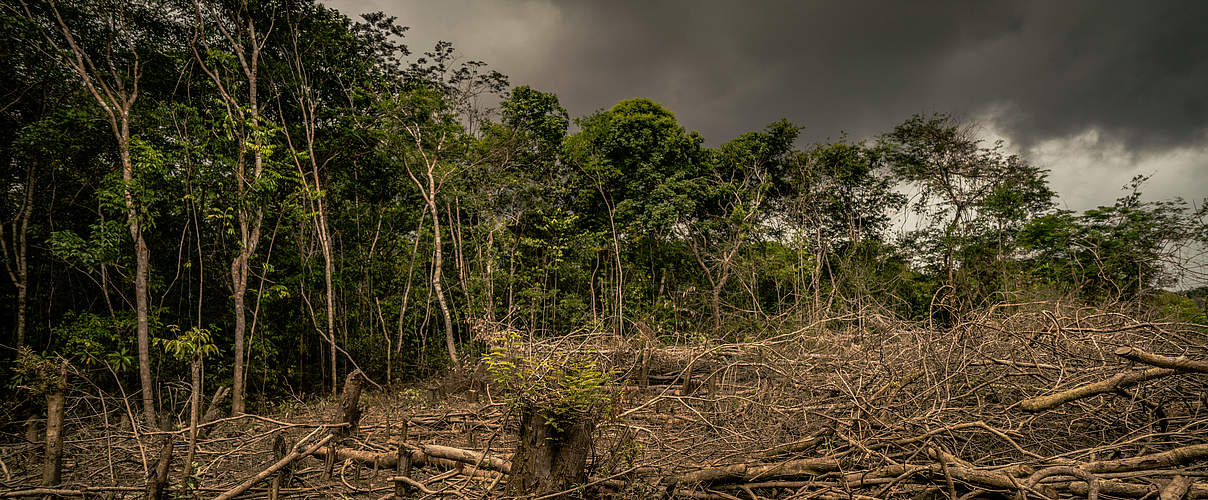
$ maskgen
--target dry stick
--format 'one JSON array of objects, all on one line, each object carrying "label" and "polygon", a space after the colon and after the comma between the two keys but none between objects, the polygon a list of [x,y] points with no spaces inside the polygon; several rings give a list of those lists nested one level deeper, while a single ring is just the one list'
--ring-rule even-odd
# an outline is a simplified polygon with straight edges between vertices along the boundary
[{"label": "dry stick", "polygon": [[[398,493],[399,489],[403,489],[404,492],[408,487],[416,489],[427,495],[438,495],[442,493],[429,489],[426,485],[406,476],[396,476],[394,477],[387,478],[387,480],[396,483],[396,493],[393,495],[398,498],[405,498],[403,494]],[[451,496],[457,493],[449,493]],[[389,498],[390,494],[385,497]]]},{"label": "dry stick", "polygon": [[954,482],[946,460],[938,448],[932,447],[937,461],[940,464],[949,496],[951,500],[957,500],[957,496]]},{"label": "dry stick", "polygon": [[805,451],[815,448],[825,440],[832,433],[829,429],[825,429],[811,436],[792,442],[779,445],[752,453],[750,457],[757,458],[773,457],[780,455]]},{"label": "dry stick", "polygon": [[1090,396],[1111,392],[1134,385],[1138,383],[1175,374],[1175,370],[1164,368],[1153,368],[1145,370],[1120,373],[1106,380],[1085,385],[1054,394],[1036,397],[1024,400],[1019,403],[1020,407],[1028,411],[1039,411],[1053,408],[1065,403]]},{"label": "dry stick", "polygon": [[1187,359],[1186,357],[1169,357],[1147,352],[1136,348],[1124,346],[1116,349],[1114,354],[1129,360],[1158,367],[1187,372],[1191,372],[1208,373],[1208,362]]},{"label": "dry stick", "polygon": [[[486,456],[479,452],[437,445],[423,444],[418,446],[406,445],[413,467],[422,467],[430,464],[445,467],[455,467],[459,464],[472,466],[481,460],[480,465],[482,469],[499,471],[505,473],[510,473],[511,467],[510,461],[498,457]],[[375,464],[380,467],[396,467],[398,462],[396,451],[376,452],[359,450],[347,448],[336,448],[334,454],[336,459],[341,460],[351,459],[364,464]],[[328,454],[325,450],[316,453],[325,458]]]},{"label": "dry stick", "polygon": [[291,453],[246,481],[216,497],[215,500],[228,500],[242,493],[251,487],[256,483],[268,477],[297,459],[308,456],[313,454],[333,439],[333,435],[329,434],[317,442],[301,452],[296,445]]},{"label": "dry stick", "polygon": [[99,492],[138,492],[144,489],[141,487],[129,487],[114,486],[110,487],[83,487],[79,489],[51,488],[33,488],[0,492],[0,498],[9,498],[39,496],[79,496],[86,497],[91,495],[95,495]]},{"label": "dry stick", "polygon": [[198,422],[196,430],[196,436],[199,440],[204,438],[208,430],[208,425],[217,422],[218,414],[220,411],[220,404],[225,397],[230,393],[229,389],[224,386],[219,386],[212,398],[210,404]]}]

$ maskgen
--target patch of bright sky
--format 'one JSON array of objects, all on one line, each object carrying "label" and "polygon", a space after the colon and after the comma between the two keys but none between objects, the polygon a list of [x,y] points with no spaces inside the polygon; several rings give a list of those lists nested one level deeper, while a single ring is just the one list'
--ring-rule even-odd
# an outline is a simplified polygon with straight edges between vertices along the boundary
[{"label": "patch of bright sky", "polygon": [[978,117],[981,137],[989,143],[1000,139],[1008,151],[1022,156],[1034,165],[1049,170],[1050,185],[1059,194],[1059,207],[1080,212],[1100,205],[1110,205],[1125,192],[1123,188],[1136,175],[1150,176],[1142,187],[1143,199],[1154,201],[1179,197],[1198,207],[1208,196],[1208,133],[1204,134],[1198,143],[1159,150],[1130,151],[1123,142],[1110,137],[1097,128],[1091,127],[1072,135],[1047,139],[1021,150],[1000,125],[1003,115],[1002,109],[994,109]]}]

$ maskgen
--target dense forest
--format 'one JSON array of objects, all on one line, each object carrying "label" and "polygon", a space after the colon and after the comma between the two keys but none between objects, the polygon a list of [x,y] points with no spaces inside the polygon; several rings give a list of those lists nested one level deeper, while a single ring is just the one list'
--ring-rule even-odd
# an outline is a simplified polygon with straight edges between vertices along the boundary
[{"label": "dense forest", "polygon": [[442,43],[413,55],[400,21],[377,12],[357,20],[310,0],[232,1],[4,0],[0,15],[0,252],[6,272],[0,283],[0,371],[8,399],[1,416],[17,422],[45,411],[46,371],[63,361],[96,392],[123,395],[137,420],[154,427],[161,414],[179,415],[216,387],[230,388],[230,415],[270,411],[277,403],[337,394],[354,370],[380,389],[504,363],[499,338],[544,342],[596,333],[679,346],[756,342],[832,318],[885,318],[940,330],[957,328],[996,305],[1054,301],[1156,315],[1169,322],[1208,325],[1203,289],[1174,293],[1206,282],[1199,252],[1208,241],[1205,203],[1147,199],[1143,176],[1124,186],[1112,204],[1080,212],[1063,210],[1045,169],[983,138],[977,124],[946,115],[916,114],[876,137],[803,144],[798,135],[810,117],[792,117],[732,138],[705,138],[679,124],[673,111],[640,96],[573,119],[552,90],[513,85],[503,73]]}]

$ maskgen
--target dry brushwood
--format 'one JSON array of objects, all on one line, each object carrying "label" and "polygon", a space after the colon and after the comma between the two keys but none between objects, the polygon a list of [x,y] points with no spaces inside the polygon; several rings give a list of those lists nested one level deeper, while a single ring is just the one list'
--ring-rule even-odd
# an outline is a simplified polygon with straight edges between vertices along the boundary
[{"label": "dry brushwood", "polygon": [[[609,334],[579,334],[525,342],[533,356],[590,354],[617,372],[605,389],[615,403],[596,428],[585,483],[547,496],[643,498],[659,495],[701,499],[999,497],[1208,499],[1208,381],[1203,370],[1208,332],[1203,326],[1157,321],[1122,309],[1108,310],[1045,302],[1001,305],[943,329],[896,321],[870,312],[825,319],[750,342],[679,344],[672,338],[632,339]],[[473,399],[455,388],[447,400],[425,401],[422,389],[360,395],[359,431],[336,446],[324,441],[274,457],[271,443],[278,435],[297,443],[351,426],[339,401],[324,401],[272,415],[243,415],[204,423],[210,434],[198,440],[198,495],[266,496],[279,489],[279,498],[332,497],[384,498],[399,492],[434,497],[491,498],[504,496],[519,424],[497,388],[486,384]],[[119,421],[129,411],[121,398],[69,390],[66,405],[71,438],[64,441],[63,481],[52,494],[83,496],[138,483],[156,462],[155,434],[99,425]],[[14,434],[0,449],[11,476],[0,488],[0,497],[49,493],[38,484],[41,447]],[[268,487],[282,459],[292,465],[297,481]],[[323,464],[330,453],[334,465],[331,480],[320,480]],[[169,475],[178,482],[180,464]]]}]

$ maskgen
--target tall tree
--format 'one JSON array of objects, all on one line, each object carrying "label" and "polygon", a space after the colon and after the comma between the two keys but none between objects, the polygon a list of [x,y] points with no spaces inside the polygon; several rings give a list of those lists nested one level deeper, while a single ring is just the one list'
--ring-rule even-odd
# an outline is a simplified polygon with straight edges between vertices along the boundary
[{"label": "tall tree", "polygon": [[[581,173],[577,181],[579,197],[576,201],[584,216],[584,223],[590,228],[604,228],[611,234],[614,262],[613,325],[617,332],[621,330],[625,316],[625,277],[623,258],[630,257],[653,267],[656,263],[653,257],[670,238],[675,224],[695,209],[696,200],[692,194],[704,163],[703,138],[695,132],[689,133],[677,122],[672,112],[648,99],[639,98],[623,101],[611,108],[578,120],[580,131],[567,139],[564,160]],[[653,275],[655,270],[648,267],[649,285],[658,280]],[[658,290],[649,290],[648,295],[658,295]]]},{"label": "tall tree", "polygon": [[[83,86],[100,107],[109,125],[117,146],[127,224],[134,247],[136,266],[134,279],[136,310],[136,332],[142,400],[145,420],[151,426],[157,421],[154,388],[151,378],[148,287],[150,268],[150,252],[145,238],[146,222],[136,195],[136,163],[132,156],[131,124],[149,51],[158,45],[152,40],[161,35],[148,28],[148,20],[157,17],[156,9],[161,8],[141,2],[109,1],[60,6],[57,2],[51,1],[46,4],[50,12],[38,13],[28,5],[24,5],[25,14],[36,23],[50,22],[44,35],[46,40],[62,57],[63,62],[75,72]],[[88,38],[76,37],[81,32]]]},{"label": "tall tree", "polygon": [[685,219],[686,236],[694,257],[711,288],[709,304],[715,333],[720,332],[722,327],[721,304],[723,291],[730,278],[738,252],[752,241],[766,220],[766,209],[774,192],[775,179],[783,177],[799,128],[786,121],[781,121],[769,125],[764,131],[744,134],[713,151],[709,170],[699,181],[696,196],[700,201],[693,217]]},{"label": "tall tree", "polygon": [[[914,206],[917,211],[941,230],[942,236],[937,239],[927,234],[920,235],[940,250],[945,283],[950,292],[957,290],[958,254],[985,223],[997,217],[1004,224],[1006,218],[1017,219],[1038,213],[1051,207],[1053,194],[1044,178],[1046,172],[1031,165],[1018,156],[1005,154],[1001,142],[987,147],[976,136],[976,130],[972,124],[961,123],[946,115],[923,116],[915,115],[883,137],[882,142],[888,149],[888,160],[899,179],[918,185],[920,194]],[[976,263],[967,259],[965,263],[971,266]]]},{"label": "tall tree", "polygon": [[229,275],[234,302],[232,414],[243,414],[245,407],[245,336],[247,328],[246,305],[250,262],[258,247],[264,218],[263,199],[266,153],[271,152],[271,146],[265,143],[273,127],[263,118],[261,101],[262,57],[275,25],[277,9],[259,2],[240,1],[234,4],[194,0],[194,20],[193,54],[199,66],[213,83],[224,107],[229,131],[236,145],[233,182],[235,186],[234,212],[239,242],[231,262]]},{"label": "tall tree", "polygon": [[437,199],[441,187],[457,171],[451,157],[465,146],[464,133],[444,94],[427,86],[420,85],[382,103],[383,109],[388,118],[384,123],[381,142],[385,154],[399,161],[421,195],[432,222],[432,236],[433,252],[430,277],[430,284],[439,305],[444,323],[446,349],[455,367],[460,363],[453,326],[453,321],[442,280],[443,266],[442,217]]}]

